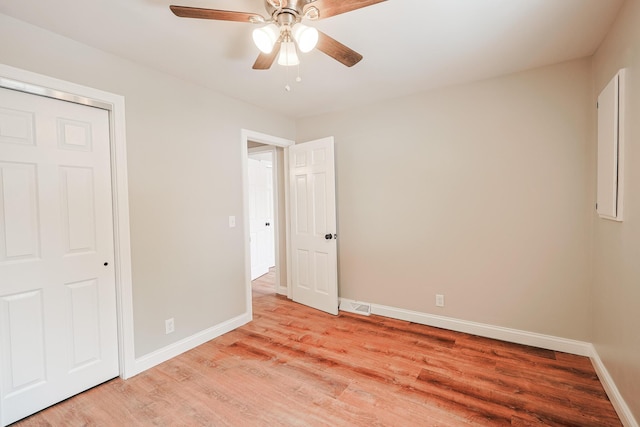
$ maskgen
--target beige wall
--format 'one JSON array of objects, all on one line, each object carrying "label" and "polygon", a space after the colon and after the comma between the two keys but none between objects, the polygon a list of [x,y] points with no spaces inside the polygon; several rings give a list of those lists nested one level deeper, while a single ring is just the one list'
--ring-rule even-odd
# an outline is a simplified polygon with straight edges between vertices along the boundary
[{"label": "beige wall", "polygon": [[[242,206],[240,130],[244,128],[288,138],[294,137],[294,121],[224,96],[217,93],[162,74],[5,16],[0,16],[0,62],[5,64],[125,96],[132,249],[135,338],[136,356],[141,356],[239,315],[245,311],[244,253]],[[175,317],[176,332],[170,335],[164,334],[164,319]],[[228,229],[228,215],[237,215],[238,228]]]},{"label": "beige wall", "polygon": [[607,83],[620,68],[627,68],[627,99],[624,192],[624,222],[620,223],[598,219],[594,215],[595,249],[593,303],[594,307],[593,326],[593,342],[602,360],[636,419],[640,420],[640,204],[640,1],[627,1],[620,12],[617,21],[594,57],[594,91],[592,103]]},{"label": "beige wall", "polygon": [[[590,254],[593,192],[589,153],[592,145],[590,60],[579,60],[513,75],[379,103],[367,107],[297,120],[297,142],[335,135],[339,242],[339,289],[341,297],[556,336],[589,341]],[[435,308],[435,293],[445,294],[446,308]]]}]

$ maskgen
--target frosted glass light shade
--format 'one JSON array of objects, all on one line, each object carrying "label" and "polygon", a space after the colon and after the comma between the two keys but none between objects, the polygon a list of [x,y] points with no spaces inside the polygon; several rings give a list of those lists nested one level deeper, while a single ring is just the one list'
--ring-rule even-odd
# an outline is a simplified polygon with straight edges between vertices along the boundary
[{"label": "frosted glass light shade", "polygon": [[264,53],[267,54],[271,53],[279,35],[279,31],[278,27],[274,24],[269,24],[263,27],[258,28],[253,31],[253,40],[258,49]]},{"label": "frosted glass light shade", "polygon": [[299,65],[299,59],[297,55],[296,50],[294,43],[289,41],[290,42],[282,42],[278,60],[278,65],[289,66]]},{"label": "frosted glass light shade", "polygon": [[298,23],[293,28],[293,36],[298,45],[301,52],[306,53],[314,49],[318,41],[319,35],[317,29]]}]

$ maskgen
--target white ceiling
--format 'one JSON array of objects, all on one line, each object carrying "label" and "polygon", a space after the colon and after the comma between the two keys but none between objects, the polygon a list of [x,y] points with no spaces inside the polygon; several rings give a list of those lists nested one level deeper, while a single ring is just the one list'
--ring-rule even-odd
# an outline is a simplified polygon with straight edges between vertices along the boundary
[{"label": "white ceiling", "polygon": [[255,12],[265,15],[263,0],[1,0],[0,12],[117,55],[245,101],[277,111],[292,117],[301,117],[365,104],[376,100],[392,98],[447,85],[477,80],[591,55],[597,48],[615,18],[623,0],[392,0],[313,23],[317,28],[362,54],[365,58],[351,69],[317,51],[301,55],[301,83],[295,83],[296,67],[288,68],[291,91],[286,93],[287,69],[276,64],[268,71],[256,71],[251,68],[258,52],[251,40],[252,24],[179,18],[171,13],[168,6],[172,4],[187,6]]}]

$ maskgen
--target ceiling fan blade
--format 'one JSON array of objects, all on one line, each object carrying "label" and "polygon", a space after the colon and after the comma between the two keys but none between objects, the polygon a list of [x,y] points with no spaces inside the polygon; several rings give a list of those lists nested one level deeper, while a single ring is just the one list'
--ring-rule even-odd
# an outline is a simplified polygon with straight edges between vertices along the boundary
[{"label": "ceiling fan blade", "polygon": [[239,12],[224,10],[211,9],[180,6],[171,5],[170,9],[177,17],[193,18],[217,20],[242,22],[253,23],[258,23],[265,22],[265,19],[260,15],[252,13]]},{"label": "ceiling fan blade", "polygon": [[255,62],[252,68],[256,70],[269,70],[279,53],[281,46],[281,37],[275,44],[271,53],[267,54],[261,52]]},{"label": "ceiling fan blade", "polygon": [[308,4],[307,8],[314,7],[319,10],[319,15],[318,19],[323,19],[355,10],[386,1],[387,0],[316,0]]},{"label": "ceiling fan blade", "polygon": [[351,67],[363,59],[363,56],[329,36],[319,31],[319,39],[316,48],[324,53],[340,62],[346,66]]}]

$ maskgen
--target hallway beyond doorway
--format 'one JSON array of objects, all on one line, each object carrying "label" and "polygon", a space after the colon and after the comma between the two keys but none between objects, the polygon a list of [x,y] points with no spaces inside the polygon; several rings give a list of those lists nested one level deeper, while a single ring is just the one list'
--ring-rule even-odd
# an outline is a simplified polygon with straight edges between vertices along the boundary
[{"label": "hallway beyond doorway", "polygon": [[254,298],[267,295],[271,295],[276,293],[275,276],[275,267],[270,267],[268,273],[261,276],[252,281],[252,294]]}]

